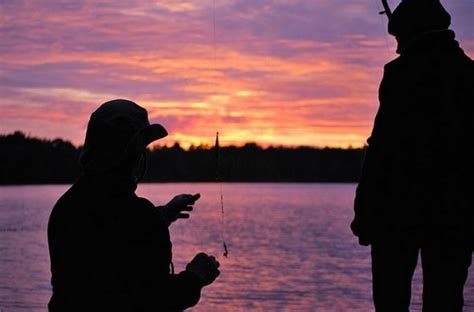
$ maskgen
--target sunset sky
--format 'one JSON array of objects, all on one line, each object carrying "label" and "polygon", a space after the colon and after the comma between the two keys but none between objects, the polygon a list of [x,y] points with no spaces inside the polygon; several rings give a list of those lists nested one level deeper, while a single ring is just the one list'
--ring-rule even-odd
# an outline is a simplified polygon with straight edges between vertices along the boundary
[{"label": "sunset sky", "polygon": [[[64,138],[78,145],[82,144],[89,115],[102,103],[113,98],[128,98],[148,109],[151,121],[162,123],[171,135],[162,143],[212,144],[215,132],[220,131],[222,145],[256,142],[264,145],[361,146],[369,134],[378,104],[377,91],[384,64],[396,56],[394,39],[386,33],[386,17],[378,15],[382,4],[377,0],[231,0],[175,1],[171,0],[83,1],[18,1],[2,0],[0,7],[0,135],[19,129],[32,136],[47,138]],[[452,27],[467,54],[474,58],[474,0],[445,1],[444,5],[452,16]],[[400,1],[388,1],[394,8]]]}]

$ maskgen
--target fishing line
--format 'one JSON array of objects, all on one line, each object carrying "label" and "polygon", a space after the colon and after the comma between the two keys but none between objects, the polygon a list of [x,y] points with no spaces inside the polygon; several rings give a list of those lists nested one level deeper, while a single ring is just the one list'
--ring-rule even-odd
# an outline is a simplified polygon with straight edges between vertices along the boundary
[{"label": "fishing line", "polygon": [[[223,256],[227,258],[228,256],[228,248],[226,242],[226,225],[224,205],[224,199],[222,185],[220,177],[220,171],[219,154],[220,150],[219,143],[219,132],[216,132],[215,147],[215,162],[216,168],[215,179],[219,186],[220,197],[221,219],[221,236],[223,248]],[[217,95],[216,85],[217,83],[217,54],[216,31],[216,7],[215,0],[213,0],[213,57],[214,85],[214,89],[213,94]]]},{"label": "fishing line", "polygon": [[221,219],[221,234],[223,246],[224,251],[223,256],[228,257],[228,249],[225,238],[226,238],[226,225],[224,205],[224,199],[221,180],[220,177],[220,170],[219,153],[220,149],[219,140],[219,132],[216,132],[215,148],[216,164],[216,175],[215,177],[216,183],[220,184],[219,185],[220,193],[220,197]]}]

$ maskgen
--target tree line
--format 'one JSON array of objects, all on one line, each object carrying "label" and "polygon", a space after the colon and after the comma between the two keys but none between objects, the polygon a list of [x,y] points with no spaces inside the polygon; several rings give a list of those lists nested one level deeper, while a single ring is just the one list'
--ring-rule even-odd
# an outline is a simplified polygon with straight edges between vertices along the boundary
[{"label": "tree line", "polygon": [[[365,149],[349,149],[302,147],[291,148],[287,147],[270,147],[264,148],[254,143],[249,143],[241,147],[231,146],[220,147],[217,162],[215,147],[201,146],[192,146],[186,150],[177,143],[170,147],[162,146],[147,151],[148,169],[143,182],[211,182],[216,180],[216,174],[220,175],[219,180],[225,182],[354,182],[358,180]],[[49,140],[30,137],[18,131],[11,134],[0,135],[0,184],[21,184],[72,183],[82,172],[78,162],[81,148],[61,139]]]}]

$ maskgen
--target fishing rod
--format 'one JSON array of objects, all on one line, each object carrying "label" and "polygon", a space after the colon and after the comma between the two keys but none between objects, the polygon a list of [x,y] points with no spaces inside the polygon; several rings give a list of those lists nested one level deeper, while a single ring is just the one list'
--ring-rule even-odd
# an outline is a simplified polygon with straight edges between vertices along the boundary
[{"label": "fishing rod", "polygon": [[390,19],[392,15],[392,12],[387,1],[388,0],[381,0],[382,2],[382,6],[383,4],[384,11],[379,12],[379,14],[383,15],[383,14],[387,15],[387,18]]}]

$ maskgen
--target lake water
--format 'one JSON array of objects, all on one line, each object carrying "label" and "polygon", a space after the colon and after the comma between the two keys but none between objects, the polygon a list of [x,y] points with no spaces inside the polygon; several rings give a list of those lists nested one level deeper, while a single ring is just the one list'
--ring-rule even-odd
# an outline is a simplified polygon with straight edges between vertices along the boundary
[{"label": "lake water", "polygon": [[[174,194],[200,192],[202,196],[189,220],[180,220],[171,226],[175,268],[179,272],[196,253],[203,251],[216,255],[221,263],[221,275],[215,283],[205,288],[199,304],[191,311],[372,311],[369,249],[358,246],[349,229],[355,184],[223,184],[226,220],[226,227],[221,223],[219,184],[192,184],[176,183],[171,184],[146,184],[139,186],[137,193],[148,198],[157,205],[167,202]],[[1,312],[20,311],[45,311],[51,293],[48,250],[46,232],[48,218],[53,205],[58,198],[68,187],[63,185],[46,186],[22,186],[0,187],[0,308]],[[471,274],[465,289],[466,311],[474,311],[474,271],[471,267]],[[420,311],[420,271],[416,271],[411,311]],[[229,246],[229,258],[222,257],[222,235]]]}]

